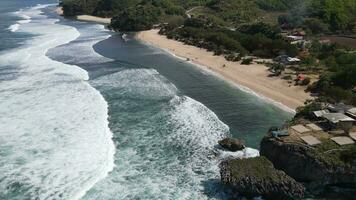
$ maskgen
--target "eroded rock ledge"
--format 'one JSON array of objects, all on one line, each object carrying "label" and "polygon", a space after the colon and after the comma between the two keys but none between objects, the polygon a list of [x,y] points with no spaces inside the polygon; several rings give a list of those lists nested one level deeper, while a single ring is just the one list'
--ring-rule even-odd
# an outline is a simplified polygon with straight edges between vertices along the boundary
[{"label": "eroded rock ledge", "polygon": [[315,196],[321,196],[331,188],[335,188],[334,195],[344,195],[344,199],[353,198],[356,191],[356,145],[339,146],[334,142],[328,139],[322,139],[321,144],[314,146],[310,146],[291,136],[276,138],[269,134],[261,140],[260,153],[260,157],[241,159],[232,159],[223,161],[220,165],[221,181],[231,186],[240,194],[244,196],[250,197],[262,196],[266,199],[286,199],[301,198],[305,193],[307,197]]},{"label": "eroded rock ledge", "polygon": [[221,179],[225,184],[228,184],[239,193],[245,196],[252,197],[258,195],[263,197],[266,199],[290,199],[303,197],[305,189],[303,185],[297,182],[292,178],[287,175],[282,171],[275,169],[270,161],[264,157],[257,157],[253,158],[224,160],[220,165],[220,169]]},{"label": "eroded rock ledge", "polygon": [[270,160],[277,169],[282,170],[297,181],[302,182],[310,188],[319,188],[328,185],[340,185],[344,186],[347,185],[356,187],[356,150],[355,146],[341,147],[338,146],[331,141],[325,141],[316,147],[311,147],[299,142],[287,142],[267,135],[261,142],[260,152],[261,156],[264,156]]}]

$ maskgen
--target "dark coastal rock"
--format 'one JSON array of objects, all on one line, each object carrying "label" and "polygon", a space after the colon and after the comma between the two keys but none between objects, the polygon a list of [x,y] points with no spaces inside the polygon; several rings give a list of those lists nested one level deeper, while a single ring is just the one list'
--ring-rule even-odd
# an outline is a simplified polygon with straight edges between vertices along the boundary
[{"label": "dark coastal rock", "polygon": [[277,169],[282,170],[287,174],[296,180],[304,183],[312,192],[325,186],[330,185],[343,186],[347,185],[356,188],[356,147],[355,145],[340,147],[330,140],[323,141],[322,144],[315,147],[311,147],[300,142],[295,141],[291,142],[284,142],[270,136],[266,136],[261,142],[260,151],[260,155],[269,159]]},{"label": "dark coastal rock", "polygon": [[221,145],[224,148],[230,151],[237,151],[241,150],[245,148],[245,146],[242,140],[231,138],[226,138],[222,140],[221,140],[218,142],[220,146]]},{"label": "dark coastal rock", "polygon": [[240,194],[248,197],[261,196],[267,199],[272,199],[276,200],[281,199],[287,199],[300,198],[304,196],[305,189],[303,185],[297,182],[282,171],[275,169],[270,161],[264,157],[254,157],[256,158],[239,159],[235,159],[223,161],[220,165],[220,169],[221,179],[224,183],[229,185]]}]

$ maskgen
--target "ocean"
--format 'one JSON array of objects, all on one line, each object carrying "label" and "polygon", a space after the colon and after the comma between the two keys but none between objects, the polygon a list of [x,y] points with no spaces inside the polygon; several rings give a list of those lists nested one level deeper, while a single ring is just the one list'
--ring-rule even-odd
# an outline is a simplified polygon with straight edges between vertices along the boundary
[{"label": "ocean", "polygon": [[[75,21],[62,18],[53,12],[57,1],[46,0],[0,0],[0,195],[0,199],[50,199],[181,199],[230,199],[236,195],[219,181],[219,162],[226,157],[252,157],[258,155],[259,142],[271,126],[279,126],[292,117],[290,113],[248,91],[239,88],[197,67],[166,52],[136,40],[133,34],[125,35],[107,30],[103,25]],[[216,143],[225,136],[244,139],[248,148],[243,151],[232,153],[220,149]]]}]

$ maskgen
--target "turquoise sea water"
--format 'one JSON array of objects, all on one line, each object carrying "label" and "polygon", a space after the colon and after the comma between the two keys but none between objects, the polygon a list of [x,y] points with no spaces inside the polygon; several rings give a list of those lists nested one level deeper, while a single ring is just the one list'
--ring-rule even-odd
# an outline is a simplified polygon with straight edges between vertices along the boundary
[{"label": "turquoise sea water", "polygon": [[[258,152],[259,142],[270,126],[280,125],[292,115],[254,95],[243,91],[202,70],[163,51],[152,47],[134,39],[132,35],[124,37],[119,33],[109,32],[102,25],[66,20],[53,13],[54,6],[43,5],[57,1],[17,0],[1,0],[0,5],[1,12],[0,31],[0,178],[0,199],[231,199],[233,195],[230,190],[219,182],[218,161],[228,156],[242,157],[255,156]],[[243,152],[229,153],[217,148],[217,141],[225,136],[230,136],[244,139],[249,148]]]}]

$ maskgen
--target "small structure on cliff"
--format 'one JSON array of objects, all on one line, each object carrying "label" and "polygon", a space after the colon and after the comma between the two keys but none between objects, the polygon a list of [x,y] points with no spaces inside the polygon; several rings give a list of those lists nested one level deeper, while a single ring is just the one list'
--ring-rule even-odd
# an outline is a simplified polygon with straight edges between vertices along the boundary
[{"label": "small structure on cliff", "polygon": [[356,119],[356,108],[354,108],[356,107],[352,108],[348,110],[347,109],[346,115],[347,115],[353,118],[354,119]]},{"label": "small structure on cliff", "polygon": [[356,141],[356,132],[353,132],[349,133],[349,135],[352,139]]},{"label": "small structure on cliff", "polygon": [[338,103],[340,104],[333,104],[327,105],[325,109],[323,110],[314,111],[313,113],[315,117],[319,120],[325,120],[328,122],[332,129],[339,129],[343,130],[347,132],[348,131],[352,128],[356,121],[356,108],[342,103]]},{"label": "small structure on cliff", "polygon": [[275,131],[271,131],[271,134],[275,137],[280,137],[289,136],[289,134],[288,130],[273,130]]},{"label": "small structure on cliff", "polygon": [[323,115],[323,118],[326,119],[333,128],[341,129],[347,131],[351,129],[353,124],[356,120],[345,115],[346,114],[340,113],[328,113]]},{"label": "small structure on cliff", "polygon": [[346,113],[349,109],[353,108],[352,106],[344,104],[345,103],[339,103],[335,104],[329,104],[327,107],[327,108],[330,112],[337,113]]}]

